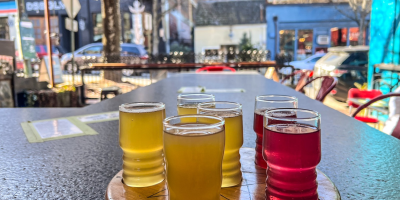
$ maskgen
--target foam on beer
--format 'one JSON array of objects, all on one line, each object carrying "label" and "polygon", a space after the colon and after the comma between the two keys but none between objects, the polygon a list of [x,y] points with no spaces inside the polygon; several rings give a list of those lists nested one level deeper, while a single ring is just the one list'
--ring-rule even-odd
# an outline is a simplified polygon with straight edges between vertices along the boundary
[{"label": "foam on beer", "polygon": [[154,103],[146,103],[142,104],[138,103],[133,103],[129,104],[123,104],[119,107],[119,111],[129,113],[143,113],[159,111],[165,109],[165,108],[164,104]]},{"label": "foam on beer", "polygon": [[273,125],[269,125],[265,126],[265,128],[271,131],[288,134],[301,134],[312,133],[316,131],[318,131],[319,130],[315,127],[303,124],[271,124]]},{"label": "foam on beer", "polygon": [[229,118],[236,117],[242,114],[241,112],[233,111],[200,111],[200,114],[208,115],[212,115],[224,118]]},{"label": "foam on beer", "polygon": [[[195,130],[189,129],[191,130],[180,129],[170,128],[169,130],[165,130],[166,133],[177,135],[186,136],[191,136],[189,137],[196,136],[208,135],[218,133],[223,130],[222,129],[218,127],[214,128],[196,129]],[[195,124],[189,123],[185,124],[184,123],[180,124],[176,124],[173,126],[188,127],[195,127],[208,126],[211,124]]]}]

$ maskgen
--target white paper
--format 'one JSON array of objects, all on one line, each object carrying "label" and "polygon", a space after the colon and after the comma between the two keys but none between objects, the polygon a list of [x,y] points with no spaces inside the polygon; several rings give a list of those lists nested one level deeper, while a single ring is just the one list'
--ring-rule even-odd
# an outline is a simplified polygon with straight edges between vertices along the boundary
[{"label": "white paper", "polygon": [[52,120],[36,122],[32,123],[32,124],[38,133],[41,137],[43,139],[62,136],[68,135],[79,134],[84,132],[81,130],[67,119],[58,119],[56,120]]},{"label": "white paper", "polygon": [[245,92],[245,90],[243,89],[237,88],[233,88],[231,89],[206,89],[206,92],[209,93],[238,93]]},{"label": "white paper", "polygon": [[118,120],[119,118],[119,112],[113,112],[111,113],[107,113],[99,114],[89,115],[85,116],[77,117],[81,122],[87,123],[95,121],[108,120],[114,120],[112,119]]},{"label": "white paper", "polygon": [[203,87],[183,87],[179,89],[178,92],[181,93],[203,93],[205,92],[205,88]]},{"label": "white paper", "polygon": [[203,87],[183,87],[178,90],[178,93],[240,93],[245,92],[245,90],[240,88],[229,88],[215,89],[211,89]]}]

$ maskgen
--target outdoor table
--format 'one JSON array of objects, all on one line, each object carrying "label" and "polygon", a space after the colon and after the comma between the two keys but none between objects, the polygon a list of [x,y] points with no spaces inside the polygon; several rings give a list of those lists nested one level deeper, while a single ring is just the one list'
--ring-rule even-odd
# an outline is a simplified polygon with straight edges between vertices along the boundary
[{"label": "outdoor table", "polygon": [[[388,107],[389,107],[387,102],[382,100],[380,100],[374,103],[366,109],[370,109],[376,111],[377,111],[383,114],[389,114],[389,112]],[[348,101],[352,102],[360,106],[368,102],[371,99],[359,98],[349,98]]]},{"label": "outdoor table", "polygon": [[244,143],[243,147],[254,148],[256,135],[253,131],[253,113],[255,96],[263,94],[281,94],[298,96],[299,102],[299,107],[315,110],[322,114],[322,159],[317,168],[328,176],[339,190],[342,199],[400,199],[400,192],[398,188],[400,184],[400,141],[373,128],[326,106],[290,88],[267,79],[260,75],[242,74],[233,74],[179,74],[153,84],[96,104],[82,108],[30,108],[0,109],[0,134],[1,138],[0,147],[0,199],[104,199],[107,186],[113,178],[122,168],[122,152],[119,146],[118,135],[118,121],[111,121],[89,124],[99,134],[91,136],[85,136],[49,141],[41,143],[29,143],[21,127],[20,122],[112,111],[117,111],[120,104],[129,102],[160,101],[166,103],[166,116],[177,115],[176,104],[176,98],[178,89],[185,86],[201,86],[217,89],[242,88],[246,91],[242,93],[215,93],[216,100],[225,100],[243,103]]}]

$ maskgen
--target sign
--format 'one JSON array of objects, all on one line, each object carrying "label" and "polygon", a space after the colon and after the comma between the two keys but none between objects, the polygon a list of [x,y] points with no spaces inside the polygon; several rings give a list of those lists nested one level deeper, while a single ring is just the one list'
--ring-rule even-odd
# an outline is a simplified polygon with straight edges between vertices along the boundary
[{"label": "sign", "polygon": [[71,19],[67,17],[65,19],[65,28],[70,31],[78,32],[78,22],[75,20],[73,20],[73,26],[72,28],[71,25],[71,21],[72,19]]},{"label": "sign", "polygon": [[25,59],[29,59],[36,58],[35,41],[35,35],[32,22],[30,20],[26,19],[21,19],[20,24],[20,32],[21,42],[23,57]]},{"label": "sign", "polygon": [[[36,1],[26,0],[25,3],[26,11],[30,13],[39,13],[44,12],[44,1]],[[60,0],[53,0],[48,2],[49,10],[54,10],[56,11],[65,9],[65,7],[62,1]]]},{"label": "sign", "polygon": [[329,40],[329,35],[318,35],[317,38],[317,44],[322,45],[328,45],[330,41]]},{"label": "sign", "polygon": [[[80,10],[81,9],[81,5],[79,1],[79,0],[62,0],[64,4],[65,8],[66,11],[69,17],[73,19],[77,14]],[[71,7],[71,1],[72,1],[73,7]],[[73,13],[71,11],[72,9]]]},{"label": "sign", "polygon": [[[43,82],[47,81],[48,82],[50,81],[50,77],[49,62],[48,56],[44,56],[41,63],[39,70],[39,82]],[[54,80],[53,80],[55,84],[63,83],[61,66],[60,61],[58,56],[53,56],[53,68]]]}]

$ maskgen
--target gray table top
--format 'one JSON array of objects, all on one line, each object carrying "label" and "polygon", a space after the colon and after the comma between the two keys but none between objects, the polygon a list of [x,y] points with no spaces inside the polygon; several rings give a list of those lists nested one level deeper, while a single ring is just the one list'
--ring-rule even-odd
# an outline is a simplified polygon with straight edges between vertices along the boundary
[{"label": "gray table top", "polygon": [[252,129],[253,122],[254,97],[261,94],[280,94],[293,95],[299,97],[299,107],[316,110],[322,114],[322,160],[318,168],[329,176],[336,185],[344,199],[400,199],[400,192],[398,188],[400,184],[400,141],[305,96],[289,88],[258,75],[183,74],[172,77],[153,84],[96,104],[82,108],[28,108],[0,109],[0,199],[103,199],[107,185],[112,178],[122,168],[122,152],[119,147],[118,138],[118,121],[113,121],[90,124],[99,134],[92,136],[86,136],[29,144],[19,123],[26,121],[62,117],[118,110],[118,106],[123,103],[138,101],[161,101],[165,103],[167,116],[176,115],[176,102],[177,90],[183,86],[204,86],[210,88],[244,88],[246,93],[219,93],[215,94],[217,100],[225,100],[243,103],[244,131],[244,147],[255,147],[255,134]]}]

